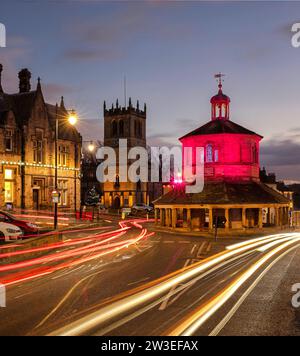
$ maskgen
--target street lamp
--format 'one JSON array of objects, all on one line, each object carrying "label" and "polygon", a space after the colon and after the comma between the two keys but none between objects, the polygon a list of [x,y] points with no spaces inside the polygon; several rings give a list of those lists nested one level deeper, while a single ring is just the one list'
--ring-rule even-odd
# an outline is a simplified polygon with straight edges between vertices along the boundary
[{"label": "street lamp", "polygon": [[[55,117],[55,169],[55,189],[56,197],[54,203],[54,228],[56,231],[58,224],[58,199],[59,201],[58,194],[58,147],[59,129],[58,104],[56,104]],[[74,110],[72,110],[68,116],[68,120],[69,124],[73,126],[77,123],[78,119],[76,114]],[[65,117],[62,118],[65,120]],[[76,187],[76,183],[75,181],[75,185]]]}]

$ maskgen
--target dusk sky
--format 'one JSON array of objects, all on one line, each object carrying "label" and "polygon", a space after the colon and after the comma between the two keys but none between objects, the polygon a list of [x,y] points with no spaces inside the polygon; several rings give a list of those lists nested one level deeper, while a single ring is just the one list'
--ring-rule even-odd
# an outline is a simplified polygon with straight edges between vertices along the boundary
[{"label": "dusk sky", "polygon": [[253,1],[215,2],[119,1],[7,1],[1,0],[0,22],[7,27],[7,48],[0,48],[0,61],[4,67],[2,86],[7,93],[16,92],[18,87],[17,74],[20,68],[28,67],[32,73],[32,87],[36,86],[37,77],[41,76],[46,102],[55,103],[64,94],[66,106],[76,109],[81,119],[80,129],[85,139],[102,139],[103,123],[102,108],[104,99],[109,107],[117,98],[124,104],[123,77],[127,76],[127,92],[134,102],[139,98],[141,105],[146,101],[148,108],[148,144],[178,144],[178,138],[210,120],[210,98],[218,89],[213,75],[219,72],[226,73],[224,92],[231,97],[231,120],[259,133],[265,137],[262,149],[262,165],[266,165],[269,171],[275,171],[279,178],[300,180],[300,48],[296,49],[291,46],[291,26],[300,20],[300,2],[260,2]]}]

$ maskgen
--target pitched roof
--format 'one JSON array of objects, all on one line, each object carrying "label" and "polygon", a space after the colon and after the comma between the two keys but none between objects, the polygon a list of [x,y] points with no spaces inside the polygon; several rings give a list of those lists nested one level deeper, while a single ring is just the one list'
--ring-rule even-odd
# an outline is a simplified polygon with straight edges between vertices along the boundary
[{"label": "pitched roof", "polygon": [[203,126],[199,128],[180,138],[180,140],[181,140],[188,137],[201,135],[220,134],[237,134],[256,135],[262,137],[256,133],[245,128],[233,122],[233,121],[221,119],[217,119],[209,122]]},{"label": "pitched roof", "polygon": [[219,183],[206,183],[204,189],[201,193],[193,194],[185,194],[185,188],[173,190],[163,196],[154,202],[157,205],[178,205],[197,205],[232,204],[288,204],[290,201],[281,194],[264,184],[256,182],[238,183],[221,182]]}]

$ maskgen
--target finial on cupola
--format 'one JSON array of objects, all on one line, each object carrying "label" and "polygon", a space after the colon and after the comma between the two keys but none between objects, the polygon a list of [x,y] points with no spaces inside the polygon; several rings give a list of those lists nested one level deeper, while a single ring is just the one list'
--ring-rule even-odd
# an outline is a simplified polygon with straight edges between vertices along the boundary
[{"label": "finial on cupola", "polygon": [[139,100],[137,100],[137,109],[139,112]]},{"label": "finial on cupola", "polygon": [[106,101],[104,100],[103,107],[104,113],[106,110]]},{"label": "finial on cupola", "polygon": [[132,105],[132,101],[130,96],[129,101],[129,106],[131,109]]},{"label": "finial on cupola", "polygon": [[116,103],[116,107],[118,110],[119,106],[119,102],[117,98]]}]

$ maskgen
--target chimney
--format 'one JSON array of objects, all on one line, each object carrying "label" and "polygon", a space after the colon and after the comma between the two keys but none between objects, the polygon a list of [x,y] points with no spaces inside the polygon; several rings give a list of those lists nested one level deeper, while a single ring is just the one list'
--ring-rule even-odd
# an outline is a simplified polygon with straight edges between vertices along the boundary
[{"label": "chimney", "polygon": [[3,65],[1,63],[0,65],[0,93],[4,94],[3,93],[3,90],[1,80],[2,73],[3,69]]},{"label": "chimney", "polygon": [[19,76],[19,93],[25,93],[30,92],[31,87],[30,83],[31,75],[30,71],[27,69],[22,69],[19,73],[18,78]]}]

